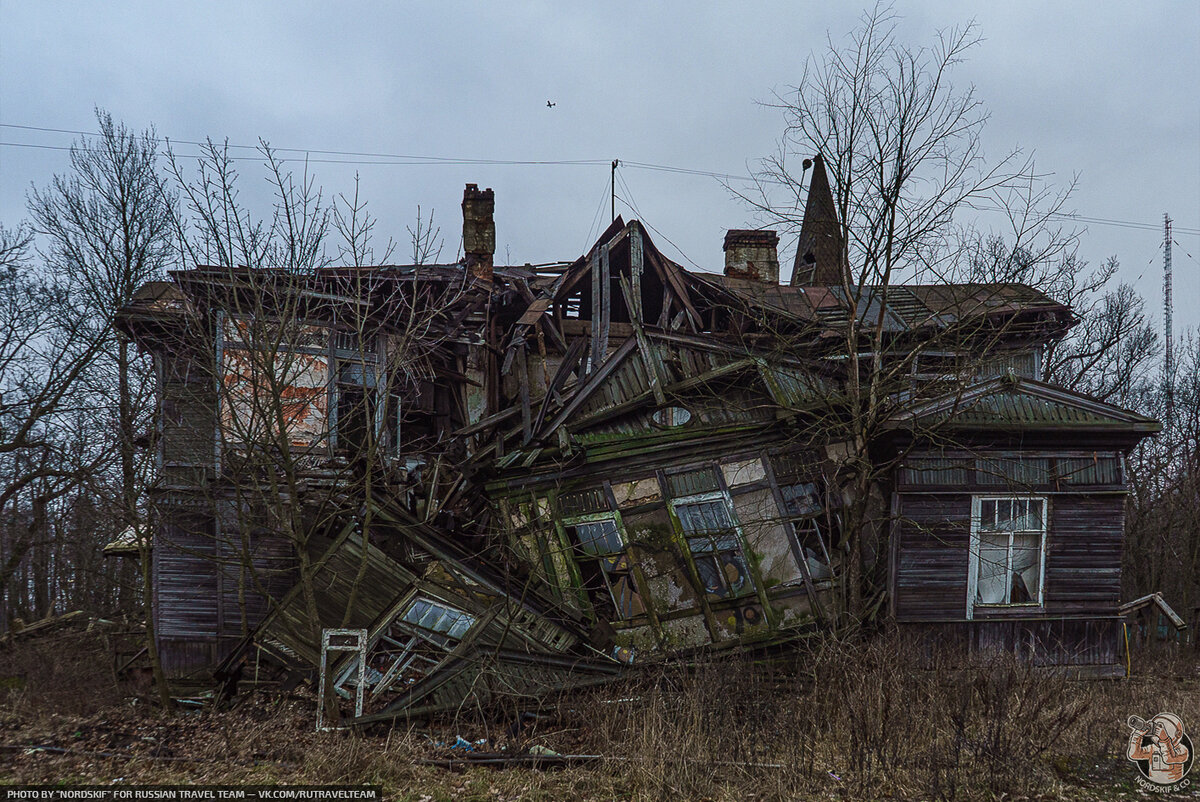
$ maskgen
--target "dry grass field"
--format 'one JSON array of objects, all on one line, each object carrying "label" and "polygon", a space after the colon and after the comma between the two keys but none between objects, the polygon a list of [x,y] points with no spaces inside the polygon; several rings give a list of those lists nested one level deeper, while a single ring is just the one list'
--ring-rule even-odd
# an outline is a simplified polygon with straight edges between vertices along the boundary
[{"label": "dry grass field", "polygon": [[[382,731],[315,733],[312,693],[242,695],[230,709],[196,708],[163,715],[115,678],[104,635],[73,631],[18,643],[0,649],[0,779],[10,783],[357,783],[382,785],[389,800],[812,799],[891,800],[1114,800],[1146,797],[1134,784],[1135,767],[1124,758],[1127,716],[1173,711],[1200,733],[1200,664],[1193,650],[1142,657],[1126,681],[1075,681],[1002,660],[967,671],[917,666],[901,646],[884,640],[864,647],[829,643],[781,661],[717,660],[689,668],[644,669],[624,682],[550,703],[517,731],[518,710],[465,711],[455,717]],[[459,766],[465,751],[446,748],[458,738],[488,741],[478,749],[527,756],[531,747],[580,756],[549,767]]]}]

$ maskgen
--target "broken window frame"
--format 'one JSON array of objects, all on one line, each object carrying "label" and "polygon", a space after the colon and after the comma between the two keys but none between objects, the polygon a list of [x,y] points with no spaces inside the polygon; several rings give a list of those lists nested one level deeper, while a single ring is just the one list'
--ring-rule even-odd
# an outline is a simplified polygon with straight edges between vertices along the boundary
[{"label": "broken window frame", "polygon": [[[837,566],[833,561],[830,537],[837,515],[828,511],[820,480],[779,483],[781,512],[789,524],[798,549],[797,553],[803,556],[806,562],[805,568],[814,583],[833,583]],[[793,506],[796,496],[789,497],[789,491],[802,487],[810,487],[811,491],[805,495],[813,499],[812,505],[804,510]],[[821,568],[826,575],[820,577],[814,568]],[[815,540],[819,550],[811,548],[811,540]]]},{"label": "broken window frame", "polygon": [[[360,332],[334,328],[330,333],[330,437],[333,454],[361,454],[369,450],[368,446],[373,439],[376,449],[383,448],[390,451],[385,417],[391,412],[392,406],[383,395],[388,385],[383,359],[379,349],[367,346],[374,338],[370,335],[363,336]],[[360,393],[365,418],[363,434],[364,442],[352,445],[345,442],[349,433],[343,433],[343,392],[349,392],[351,388]],[[348,367],[357,367],[361,374],[347,381],[344,369]],[[396,415],[399,416],[399,404],[396,404]]]},{"label": "broken window frame", "polygon": [[[480,620],[477,616],[424,593],[417,592],[395,608],[396,613],[387,619],[387,623],[376,632],[367,647],[367,665],[363,670],[367,699],[372,700],[405,679],[402,674],[419,660],[428,665],[422,674],[409,680],[408,684],[414,684],[434,670],[465,639]],[[358,669],[358,657],[354,656],[338,673],[334,686],[336,692],[344,698],[350,698],[356,691],[355,687],[347,684]],[[386,641],[390,645],[388,649],[394,656],[386,670],[381,671],[371,665],[381,653],[380,644]],[[429,627],[423,624],[427,613],[435,609],[441,609],[440,615],[429,623],[440,624],[449,616],[454,622],[444,630]],[[427,606],[416,622],[410,621],[409,616],[419,603]],[[395,627],[408,636],[404,641],[394,636]],[[437,660],[421,652],[424,646],[423,651],[436,652]],[[465,620],[465,626],[459,626]]]},{"label": "broken window frame", "polygon": [[[748,549],[730,497],[724,489],[672,499],[670,503],[672,513],[684,542],[701,592],[708,597],[718,599],[733,599],[755,594],[757,590],[747,557]],[[690,530],[680,509],[695,505],[715,503],[720,501],[730,526],[726,529],[702,530]],[[723,568],[734,563],[743,578],[736,586],[730,584]],[[707,571],[700,570],[702,563],[709,566]],[[716,581],[708,582],[705,574]]]},{"label": "broken window frame", "polygon": [[[615,510],[568,517],[559,521],[560,534],[571,558],[573,577],[581,596],[592,609],[597,618],[601,618],[601,612],[591,595],[600,589],[586,587],[582,561],[594,562],[602,579],[615,615],[612,621],[631,621],[647,614],[644,595],[634,576],[634,563],[620,513]],[[620,545],[619,549],[602,553],[592,553],[570,529],[574,530],[581,525],[594,524],[612,521],[615,535]],[[620,580],[615,580],[614,575],[621,576],[631,590],[631,598],[625,604],[614,587]],[[611,567],[605,561],[610,559],[614,562]],[[633,608],[634,601],[638,609]]]},{"label": "broken window frame", "polygon": [[[977,609],[989,610],[1012,608],[1039,608],[1044,606],[1047,544],[1050,508],[1048,497],[1035,495],[973,495],[971,509],[967,596],[967,619],[973,619]],[[1012,599],[1014,553],[1017,549],[1015,542],[1016,536],[1037,536],[1037,549],[1038,581],[1036,597],[1027,601],[983,602],[978,600],[983,534],[1007,534],[1007,546],[1005,550],[1005,585],[1004,598]],[[1041,505],[1039,527],[1019,527],[983,529],[983,504],[995,502],[997,511],[1000,503],[1023,503],[1030,505],[1036,502]],[[1024,519],[1030,519],[1028,511]]]}]

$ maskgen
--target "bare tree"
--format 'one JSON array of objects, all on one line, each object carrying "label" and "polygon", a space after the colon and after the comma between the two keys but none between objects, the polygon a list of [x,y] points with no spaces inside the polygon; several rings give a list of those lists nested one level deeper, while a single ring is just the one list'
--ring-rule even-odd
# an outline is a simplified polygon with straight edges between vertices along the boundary
[{"label": "bare tree", "polygon": [[888,515],[873,485],[893,467],[868,453],[898,412],[921,353],[962,353],[968,342],[973,353],[985,353],[1003,340],[1004,332],[982,324],[978,311],[988,299],[963,297],[957,323],[943,327],[935,337],[896,337],[887,307],[904,281],[951,278],[975,238],[958,225],[956,216],[974,204],[987,203],[1007,210],[1017,245],[1048,259],[1066,249],[1074,235],[1047,225],[1070,192],[1050,189],[1038,176],[1032,163],[1015,151],[992,163],[984,157],[981,137],[988,114],[973,88],[955,88],[952,72],[980,39],[973,24],[940,32],[930,46],[913,47],[898,39],[896,16],[890,5],[877,4],[844,43],[831,40],[824,56],[809,62],[798,85],[771,104],[782,110],[787,128],[778,154],[763,161],[754,193],[737,191],[766,222],[799,230],[808,159],[794,169],[801,156],[820,155],[829,169],[833,203],[823,236],[834,242],[825,253],[827,281],[842,306],[837,361],[843,372],[844,389],[819,426],[822,439],[838,442],[840,467],[833,483],[847,500],[842,512],[841,548],[846,554],[843,609],[851,623],[868,618],[883,599],[882,576],[865,570]]},{"label": "bare tree", "polygon": [[[424,459],[401,460],[399,442],[417,448],[434,446],[443,432],[425,430],[411,419],[425,395],[435,392],[439,346],[453,329],[448,315],[470,284],[464,271],[417,265],[376,267],[372,236],[375,223],[357,189],[327,206],[308,172],[298,176],[264,142],[261,151],[276,203],[266,218],[259,218],[239,200],[237,171],[225,148],[210,142],[192,171],[172,156],[170,168],[182,197],[187,225],[178,229],[187,260],[198,268],[178,277],[189,299],[176,341],[162,343],[162,359],[173,364],[186,362],[207,377],[201,384],[216,389],[209,401],[218,434],[214,480],[196,492],[207,494],[216,520],[216,543],[184,546],[217,563],[237,582],[243,636],[253,624],[247,606],[254,595],[274,610],[285,590],[296,589],[300,618],[287,624],[300,642],[319,645],[322,626],[351,625],[367,568],[368,548],[362,548],[346,594],[332,610],[315,583],[328,544],[346,535],[366,541],[372,531],[375,504],[404,503],[405,472],[419,471]],[[257,556],[266,541],[285,544],[295,567],[288,583]],[[424,259],[436,252],[437,233],[422,219],[412,245]],[[345,265],[332,266],[326,252],[335,250]],[[383,248],[384,260],[395,250],[390,240]],[[436,505],[425,505],[426,515],[436,514]]]},{"label": "bare tree", "polygon": [[23,226],[14,230],[0,227],[0,472],[4,485],[0,493],[0,510],[6,511],[0,554],[0,586],[4,593],[5,621],[16,612],[48,615],[52,597],[46,575],[51,567],[51,505],[87,479],[99,463],[94,453],[76,460],[61,433],[61,423],[87,399],[80,392],[81,381],[102,344],[75,289],[60,273],[32,258],[32,232]]},{"label": "bare tree", "polygon": [[103,409],[115,410],[117,468],[120,475],[118,508],[123,529],[132,530],[140,558],[143,605],[147,613],[147,645],[162,705],[170,707],[170,699],[155,645],[150,575],[151,541],[143,495],[152,471],[148,451],[139,451],[134,442],[139,430],[149,430],[153,406],[153,373],[148,359],[139,359],[129,340],[112,327],[113,317],[145,282],[162,276],[168,263],[174,259],[175,198],[163,188],[159,171],[156,135],[152,127],[139,134],[114,121],[110,113],[96,109],[99,136],[78,140],[70,150],[71,172],[55,176],[47,188],[30,192],[30,208],[37,230],[46,239],[44,258],[67,280],[89,314],[85,318],[95,329],[91,336],[99,346],[86,374],[91,391]]}]

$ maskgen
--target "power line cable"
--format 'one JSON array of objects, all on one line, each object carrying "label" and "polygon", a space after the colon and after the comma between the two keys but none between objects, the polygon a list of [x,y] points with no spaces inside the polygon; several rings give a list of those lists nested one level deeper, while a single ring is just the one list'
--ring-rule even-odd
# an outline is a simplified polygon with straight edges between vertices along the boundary
[{"label": "power line cable", "polygon": [[628,207],[637,215],[638,219],[670,245],[688,262],[701,272],[707,272],[693,260],[677,245],[648,221],[643,213],[637,207],[636,201],[632,197],[632,191],[623,177],[618,175],[617,179],[629,197],[628,201],[617,196]]},{"label": "power line cable", "polygon": [[[313,164],[339,164],[373,166],[474,165],[509,166],[594,166],[611,164],[608,159],[539,160],[488,159],[323,149],[313,149],[286,147],[270,147],[273,152],[306,154],[305,162]],[[652,163],[622,160],[621,165],[636,169],[713,178],[726,181],[747,181],[770,180],[743,175]],[[1048,217],[1086,224],[1093,224],[1156,232],[1160,230],[1159,224],[1059,212],[1049,213]],[[7,123],[0,123],[0,128],[91,137],[101,136],[98,132]],[[199,147],[215,146],[236,149],[262,150],[263,145],[247,145],[224,142],[172,139],[168,137],[154,137],[155,141],[170,144],[174,142]],[[93,149],[32,143],[0,142],[0,146],[66,151],[76,148],[90,153]],[[980,211],[1005,212],[1004,208],[979,202],[966,202],[967,207]],[[1200,228],[1174,226],[1174,232],[1200,237]],[[258,161],[262,156],[229,156],[234,161]],[[318,159],[308,158],[308,154],[349,157]],[[183,154],[185,158],[192,158],[197,154]],[[772,183],[785,183],[777,180]]]}]

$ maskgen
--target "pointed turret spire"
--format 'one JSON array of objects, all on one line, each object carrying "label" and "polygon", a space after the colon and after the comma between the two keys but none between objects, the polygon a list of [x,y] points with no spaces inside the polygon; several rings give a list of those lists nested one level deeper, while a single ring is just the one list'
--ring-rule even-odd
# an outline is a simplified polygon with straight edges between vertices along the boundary
[{"label": "pointed turret spire", "polygon": [[848,270],[847,250],[822,155],[818,153],[813,160],[813,170],[790,286],[824,286],[841,285]]}]

